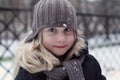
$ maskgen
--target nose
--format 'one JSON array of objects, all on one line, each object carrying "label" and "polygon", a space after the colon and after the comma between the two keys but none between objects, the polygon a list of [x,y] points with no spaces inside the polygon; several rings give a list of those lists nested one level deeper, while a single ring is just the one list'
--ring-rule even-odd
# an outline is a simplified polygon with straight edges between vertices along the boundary
[{"label": "nose", "polygon": [[65,34],[59,34],[57,37],[57,42],[62,43],[64,43],[66,41],[66,37]]}]

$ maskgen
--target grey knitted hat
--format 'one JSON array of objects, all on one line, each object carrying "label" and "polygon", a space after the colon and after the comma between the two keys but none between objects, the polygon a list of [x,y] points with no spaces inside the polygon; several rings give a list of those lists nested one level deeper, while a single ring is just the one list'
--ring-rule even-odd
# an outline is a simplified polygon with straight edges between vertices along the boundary
[{"label": "grey knitted hat", "polygon": [[41,29],[47,27],[71,27],[76,31],[77,24],[76,13],[74,8],[68,0],[41,0],[35,5],[34,10],[32,29],[32,33],[27,37],[25,42],[29,42],[33,40]]}]

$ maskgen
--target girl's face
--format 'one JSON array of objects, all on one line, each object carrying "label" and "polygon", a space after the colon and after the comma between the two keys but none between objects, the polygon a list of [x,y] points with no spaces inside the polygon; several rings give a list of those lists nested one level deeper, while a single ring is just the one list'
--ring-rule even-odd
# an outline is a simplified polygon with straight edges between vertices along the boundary
[{"label": "girl's face", "polygon": [[42,42],[45,48],[50,51],[50,52],[56,56],[61,56],[65,54],[72,46],[74,43],[75,39],[74,34],[74,30],[73,29],[69,27],[65,28],[61,27],[56,27],[52,28],[44,28],[43,31],[42,36],[43,34],[42,38]]}]

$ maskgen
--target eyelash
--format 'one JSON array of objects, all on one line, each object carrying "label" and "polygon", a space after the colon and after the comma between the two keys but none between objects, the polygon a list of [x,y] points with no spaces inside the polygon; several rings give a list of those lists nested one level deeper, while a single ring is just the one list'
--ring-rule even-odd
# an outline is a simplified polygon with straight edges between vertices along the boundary
[{"label": "eyelash", "polygon": [[[72,32],[73,29],[71,28],[66,28],[65,27],[64,32]],[[51,28],[47,30],[50,32],[54,32],[55,33],[57,31],[56,28]]]},{"label": "eyelash", "polygon": [[68,28],[64,29],[64,31],[71,32],[72,30],[72,28]]},{"label": "eyelash", "polygon": [[47,31],[54,32],[56,32],[56,29],[55,28],[51,28]]}]

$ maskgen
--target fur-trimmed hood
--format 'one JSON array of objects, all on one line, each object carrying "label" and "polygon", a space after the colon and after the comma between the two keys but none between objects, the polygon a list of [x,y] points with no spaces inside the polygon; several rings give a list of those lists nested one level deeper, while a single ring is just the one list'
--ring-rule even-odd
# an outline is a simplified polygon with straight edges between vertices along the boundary
[{"label": "fur-trimmed hood", "polygon": [[[43,50],[41,51],[37,49],[37,50],[32,49],[34,46],[35,42],[34,41],[32,42],[26,43],[23,41],[25,40],[21,41],[19,47],[17,51],[17,57],[16,55],[17,61],[17,66],[20,66],[27,70],[31,73],[34,73],[39,72],[45,70],[50,70],[54,67],[53,66],[59,65],[60,63],[59,59],[55,57],[55,56],[50,53],[47,53],[49,52]],[[82,34],[80,32],[76,32],[78,33],[77,35],[77,39],[75,44],[70,52],[66,58],[66,60],[69,60],[73,55],[76,56],[80,56],[81,54],[85,55],[84,54],[88,53],[88,49],[87,46],[88,48],[87,42],[84,38]],[[45,52],[42,52],[43,51]]]}]

